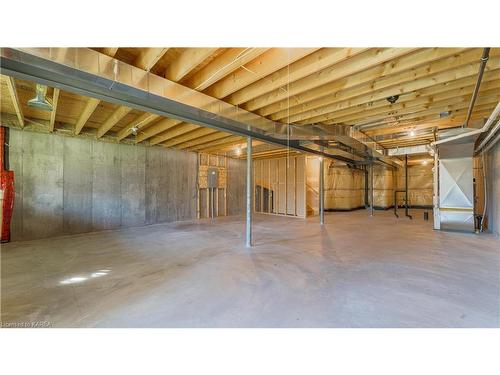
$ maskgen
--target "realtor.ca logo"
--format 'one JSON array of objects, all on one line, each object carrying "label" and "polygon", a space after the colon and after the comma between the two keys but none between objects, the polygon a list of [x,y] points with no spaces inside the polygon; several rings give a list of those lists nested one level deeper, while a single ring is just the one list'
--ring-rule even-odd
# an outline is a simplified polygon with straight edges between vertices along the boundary
[{"label": "realtor.ca logo", "polygon": [[48,328],[52,326],[52,323],[48,321],[30,321],[12,322],[8,322],[0,321],[0,327],[3,328]]}]

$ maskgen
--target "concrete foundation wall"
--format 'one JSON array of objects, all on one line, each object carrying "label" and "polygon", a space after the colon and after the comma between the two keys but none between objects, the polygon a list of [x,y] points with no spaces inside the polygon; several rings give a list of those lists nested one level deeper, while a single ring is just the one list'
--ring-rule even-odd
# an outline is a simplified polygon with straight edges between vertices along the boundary
[{"label": "concrete foundation wall", "polygon": [[[72,234],[196,218],[197,170],[197,154],[193,153],[153,147],[114,144],[88,139],[66,137],[57,135],[36,133],[10,129],[10,168],[15,173],[15,201],[11,229],[11,241],[51,237],[64,234]],[[244,203],[244,180],[240,181],[241,169],[238,163],[232,167],[235,186],[231,188],[232,201]],[[235,214],[240,211],[236,203],[230,206]]]},{"label": "concrete foundation wall", "polygon": [[500,142],[490,150],[486,156],[486,161],[487,167],[486,171],[487,189],[487,211],[486,215],[488,219],[488,229],[498,237],[500,237]]}]

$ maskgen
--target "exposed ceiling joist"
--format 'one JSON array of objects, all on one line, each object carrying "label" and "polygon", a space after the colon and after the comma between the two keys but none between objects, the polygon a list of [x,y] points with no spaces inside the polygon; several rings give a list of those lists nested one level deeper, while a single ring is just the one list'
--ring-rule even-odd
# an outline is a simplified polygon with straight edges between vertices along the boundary
[{"label": "exposed ceiling joist", "polygon": [[184,83],[185,85],[198,91],[202,91],[242,66],[246,64],[268,50],[267,48],[231,48],[198,72]]},{"label": "exposed ceiling joist", "polygon": [[7,77],[7,80],[6,80],[9,93],[11,98],[12,104],[15,110],[16,115],[19,123],[19,125],[22,129],[25,125],[25,121],[17,90],[16,85],[15,79],[12,77]]},{"label": "exposed ceiling joist", "polygon": [[138,133],[142,128],[146,126],[160,117],[159,115],[148,113],[144,113],[129,123],[124,126],[124,128],[119,131],[117,135],[117,139],[119,142],[131,134],[133,129],[137,129]]},{"label": "exposed ceiling joist", "polygon": [[98,128],[96,136],[97,138],[101,138],[103,136],[117,123],[133,109],[126,107],[122,106],[122,107],[117,108],[103,124]]},{"label": "exposed ceiling joist", "polygon": [[133,65],[143,70],[150,71],[156,64],[165,54],[170,48],[147,48],[139,54],[135,60]]},{"label": "exposed ceiling joist", "polygon": [[215,133],[191,140],[177,145],[176,148],[182,149],[186,149],[188,148],[197,146],[206,143],[221,139],[230,136],[230,134],[218,131]]},{"label": "exposed ceiling joist", "polygon": [[168,65],[165,71],[164,76],[168,79],[177,82],[184,78],[186,76],[194,69],[215,52],[218,48],[189,48],[184,51],[180,56]]},{"label": "exposed ceiling joist", "polygon": [[314,73],[352,57],[366,50],[366,48],[324,48],[306,56],[299,60],[243,88],[227,97],[226,100],[232,104],[241,104],[271,91],[285,87],[289,84]]},{"label": "exposed ceiling joist", "polygon": [[92,114],[100,103],[100,100],[95,98],[89,98],[89,99],[75,126],[75,135],[79,135],[81,131],[85,125]]},{"label": "exposed ceiling joist", "polygon": [[317,48],[273,48],[264,53],[244,66],[225,77],[215,84],[210,87],[205,91],[208,95],[221,99],[246,86],[300,59],[317,50]]},{"label": "exposed ceiling joist", "polygon": [[58,88],[54,88],[53,92],[52,103],[52,110],[50,118],[49,127],[49,131],[52,132],[54,131],[55,121],[59,101],[59,97],[60,91]]}]

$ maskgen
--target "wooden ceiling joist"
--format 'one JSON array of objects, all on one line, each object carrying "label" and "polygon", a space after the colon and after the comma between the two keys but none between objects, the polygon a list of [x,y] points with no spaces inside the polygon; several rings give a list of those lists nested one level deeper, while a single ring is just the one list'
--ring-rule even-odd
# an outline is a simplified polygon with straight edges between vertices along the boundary
[{"label": "wooden ceiling joist", "polygon": [[366,48],[325,48],[308,55],[292,64],[281,69],[249,85],[227,97],[226,100],[232,104],[239,105],[262,95],[268,92],[282,88],[295,81],[313,74],[328,67],[350,58],[366,50]]},{"label": "wooden ceiling joist", "polygon": [[122,106],[122,107],[117,108],[110,116],[98,129],[96,134],[97,138],[101,138],[103,136],[116,124],[133,109],[126,107]]},{"label": "wooden ceiling joist", "polygon": [[218,48],[189,48],[184,51],[178,58],[168,65],[164,74],[164,77],[172,81],[177,82],[184,78],[186,76],[194,69],[215,52]]},{"label": "wooden ceiling joist", "polygon": [[164,142],[162,145],[168,147],[172,147],[190,140],[202,137],[213,133],[217,133],[219,131],[209,128],[205,128],[203,127],[198,129],[187,132],[181,135]]},{"label": "wooden ceiling joist", "polygon": [[[330,97],[322,98],[300,106],[300,108],[291,108],[290,112],[301,112],[317,108],[329,103],[338,103],[343,102],[336,108],[340,109],[373,102],[378,100],[382,100],[392,95],[400,95],[408,94],[414,91],[429,87],[452,80],[473,76],[477,76],[477,71],[479,67],[479,63],[475,64],[470,64],[437,74],[432,76],[414,80],[409,79],[405,82],[392,87],[385,88],[375,91],[370,89],[371,85],[366,85],[366,87],[358,87],[351,90],[341,91],[334,95],[335,98]],[[489,69],[496,69],[500,68],[500,58],[492,58],[488,65]],[[318,111],[313,113],[317,115]],[[331,123],[329,121],[324,123]]]},{"label": "wooden ceiling joist", "polygon": [[317,50],[317,48],[274,48],[267,51],[258,57],[210,87],[204,92],[209,95],[221,99],[250,84],[300,59]]},{"label": "wooden ceiling joist", "polygon": [[242,66],[246,64],[268,50],[267,48],[232,48],[221,55],[184,83],[187,86],[198,91],[202,91]]},{"label": "wooden ceiling joist", "polygon": [[177,125],[182,123],[182,121],[174,119],[168,118],[163,118],[156,123],[151,125],[146,129],[143,130],[136,138],[136,143],[142,142],[155,135],[168,130],[172,128]]},{"label": "wooden ceiling joist", "polygon": [[[432,62],[418,67],[361,84],[355,85],[347,90],[342,83],[340,87],[335,87],[328,85],[299,95],[290,101],[290,107],[283,101],[259,110],[259,114],[266,116],[271,115],[272,120],[277,120],[315,109],[330,104],[358,97],[366,98],[365,102],[357,99],[356,103],[360,104],[386,98],[393,95],[399,95],[438,84],[474,75],[477,76],[479,65],[478,51],[473,50]],[[488,70],[495,69],[493,65],[498,66],[498,59],[493,58],[487,63]],[[353,81],[356,77],[348,77]]]},{"label": "wooden ceiling joist", "polygon": [[176,148],[183,149],[185,149],[196,146],[213,141],[230,136],[230,134],[222,132],[215,132],[215,133],[201,137],[185,142],[176,145]]},{"label": "wooden ceiling joist", "polygon": [[49,127],[49,132],[53,132],[54,130],[55,122],[57,111],[59,101],[59,97],[60,91],[58,88],[54,88],[53,92],[52,101],[52,110],[50,118]]},{"label": "wooden ceiling joist", "polygon": [[228,135],[225,137],[214,141],[208,142],[203,144],[188,148],[188,150],[193,151],[199,151],[217,146],[220,146],[224,144],[229,142],[240,141],[243,139],[241,136]]},{"label": "wooden ceiling joist", "polygon": [[[482,48],[175,48],[161,47],[157,48],[99,48],[95,50],[146,71],[161,75],[180,84],[272,120],[299,125],[320,124],[327,126],[337,124],[355,126],[387,147],[429,143],[437,130],[460,126],[466,118],[470,99],[476,83]],[[109,139],[115,139],[119,142],[128,137],[136,143],[145,141],[149,144],[186,150],[219,153],[231,152],[237,147],[243,147],[247,138],[149,113],[140,113],[125,106],[119,106],[65,91],[53,90],[52,98],[53,110],[51,114],[27,106],[27,101],[35,91],[35,83],[2,76],[2,95],[13,100],[2,101],[2,114],[10,126],[25,126],[25,120],[37,131],[66,132],[74,125],[74,134],[80,134],[87,128],[94,130],[98,139],[110,133]],[[500,48],[492,48],[472,115],[473,127],[477,127],[490,114],[500,97]],[[62,62],[72,54],[71,48],[54,48],[50,53]],[[261,152],[257,157],[277,155],[287,151],[274,150]],[[398,100],[392,105],[386,98],[399,94]],[[412,130],[416,132],[416,136],[408,136]]]},{"label": "wooden ceiling joist", "polygon": [[[478,78],[474,76],[470,76],[465,78],[454,81],[450,81],[431,86],[423,89],[413,91],[405,95],[401,95],[395,104],[391,104],[385,99],[379,100],[345,108],[345,103],[335,103],[331,105],[325,106],[313,111],[307,115],[297,115],[290,118],[291,122],[301,125],[311,123],[318,123],[329,120],[339,122],[341,117],[356,114],[363,114],[367,111],[384,108],[389,111],[397,106],[406,106],[413,105],[418,102],[428,101],[430,105],[432,102],[441,100],[447,97],[452,97],[471,94]],[[489,89],[497,86],[500,80],[500,69],[494,71],[486,72],[483,77],[483,81],[481,87],[481,91]],[[310,117],[315,112],[316,116]],[[305,118],[300,121],[295,121],[302,118]]]},{"label": "wooden ceiling joist", "polygon": [[[380,64],[388,62],[393,59],[407,55],[416,49],[392,48],[384,49],[372,49],[356,55],[351,58],[341,62],[321,71],[315,73],[303,79],[291,83],[287,90],[278,89],[256,98],[241,106],[247,110],[254,111],[258,109],[262,109],[262,113],[271,114],[272,112],[267,113],[269,109],[263,108],[275,103],[287,102],[287,107],[289,102],[294,104],[297,100],[296,96],[302,93],[307,92],[337,80],[355,75],[355,74],[371,68],[378,68]],[[384,70],[373,72],[371,79],[384,76],[387,72]],[[399,69],[399,65],[394,65],[393,69]]]},{"label": "wooden ceiling joist", "polygon": [[131,122],[125,125],[124,128],[119,131],[117,135],[117,140],[120,141],[132,134],[132,129],[136,127],[139,131],[143,127],[147,125],[160,117],[159,115],[148,113],[144,113],[135,119]]},{"label": "wooden ceiling joist", "polygon": [[[389,107],[385,107],[362,111],[355,114],[344,116],[340,116],[326,121],[332,121],[345,124],[353,125],[360,121],[373,121],[379,118],[383,118],[391,116],[395,117],[413,112],[417,112],[420,110],[434,109],[437,114],[439,109],[445,106],[463,103],[469,104],[471,98],[473,87],[468,87],[467,90],[455,90],[428,97],[420,97],[416,99],[394,104]],[[489,85],[490,89],[481,92],[481,96],[485,97],[500,92],[500,80],[497,80],[495,85]]]},{"label": "wooden ceiling joist", "polygon": [[75,126],[75,135],[81,134],[80,133],[90,117],[97,107],[99,105],[100,101],[99,99],[91,98],[89,98],[86,105],[77,122]]},{"label": "wooden ceiling joist", "polygon": [[133,65],[143,70],[150,71],[156,64],[165,54],[169,48],[147,48],[139,54],[135,60]]},{"label": "wooden ceiling joist", "polygon": [[152,137],[150,140],[150,144],[153,145],[159,144],[184,134],[185,133],[190,132],[197,129],[200,129],[200,126],[192,124],[183,123],[182,125],[178,125],[167,131],[158,136]]},{"label": "wooden ceiling joist", "polygon": [[14,78],[9,76],[6,81],[11,100],[18,120],[19,125],[22,129],[25,125],[25,121],[17,90],[16,85],[15,79]]},{"label": "wooden ceiling joist", "polygon": [[[415,60],[411,58],[412,54],[407,55],[353,75],[334,80],[327,84],[294,96],[289,102],[284,100],[259,108],[258,113],[265,116],[271,115],[272,119],[277,120],[331,103],[330,99],[336,99],[340,94],[344,97],[350,97],[364,94],[387,87],[394,87],[405,82],[414,80],[455,67],[477,62],[477,53],[467,55],[468,61],[462,55],[452,54],[460,49],[445,49],[440,52],[442,59],[436,59],[436,54],[420,55],[421,59]],[[354,93],[349,96],[345,93]],[[393,95],[398,93],[393,90]],[[428,60],[423,59],[425,56]]]}]

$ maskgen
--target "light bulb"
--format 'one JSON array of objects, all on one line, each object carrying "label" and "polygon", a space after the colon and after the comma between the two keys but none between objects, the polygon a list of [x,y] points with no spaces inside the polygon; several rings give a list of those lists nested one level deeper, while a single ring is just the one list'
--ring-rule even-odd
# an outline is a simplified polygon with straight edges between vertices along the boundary
[{"label": "light bulb", "polygon": [[413,130],[411,130],[409,134],[409,135],[413,137],[414,135],[415,137],[415,131]]}]

